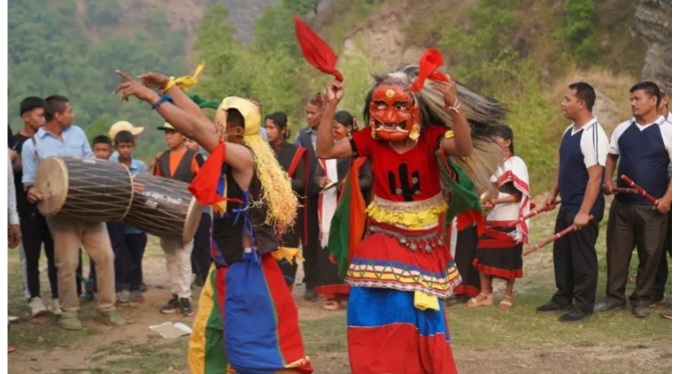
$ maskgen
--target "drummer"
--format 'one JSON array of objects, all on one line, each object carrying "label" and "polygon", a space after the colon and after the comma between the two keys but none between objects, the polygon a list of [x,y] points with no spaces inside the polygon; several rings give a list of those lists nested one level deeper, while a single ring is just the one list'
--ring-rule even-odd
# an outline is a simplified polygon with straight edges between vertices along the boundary
[{"label": "drummer", "polygon": [[[125,324],[124,318],[115,311],[115,298],[113,264],[114,259],[105,224],[101,222],[80,221],[65,217],[47,217],[47,223],[53,237],[55,249],[55,257],[58,275],[59,298],[63,312],[59,322],[61,327],[68,330],[80,330],[83,326],[78,318],[79,302],[75,279],[75,272],[78,265],[79,250],[82,245],[95,262],[99,295],[97,309],[113,325],[121,326]],[[54,95],[45,99],[45,125],[41,127],[32,139],[24,144],[22,151],[22,167],[24,172],[22,181],[27,192],[27,199],[32,203],[40,202],[43,198],[38,190],[33,186],[38,164],[50,156],[95,158],[85,134],[80,127],[72,125],[74,116],[71,104],[66,97]]]},{"label": "drummer", "polygon": [[[194,245],[194,239],[185,244],[178,238],[161,238],[160,245],[166,255],[168,273],[172,284],[171,289],[173,296],[161,309],[161,313],[174,313],[179,311],[182,316],[187,317],[193,315],[191,304],[191,256]],[[166,143],[169,149],[158,154],[154,166],[154,175],[179,180],[190,183],[198,173],[203,161],[198,152],[188,149],[185,144],[185,137],[168,123],[165,124],[157,129],[164,131]]]},{"label": "drummer", "polygon": [[[98,135],[93,138],[92,143],[92,149],[96,159],[108,160],[112,152],[112,140],[106,135]],[[97,291],[96,280],[96,268],[93,259],[90,257],[89,266],[89,273],[81,298],[86,301],[93,301]],[[109,237],[111,234],[110,229],[107,224],[107,228],[109,231]],[[115,267],[115,261],[114,263],[114,269]]]}]

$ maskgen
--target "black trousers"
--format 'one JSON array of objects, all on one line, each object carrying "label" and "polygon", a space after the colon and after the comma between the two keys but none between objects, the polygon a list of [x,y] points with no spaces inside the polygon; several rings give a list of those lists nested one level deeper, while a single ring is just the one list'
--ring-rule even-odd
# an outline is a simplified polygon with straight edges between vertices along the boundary
[{"label": "black trousers", "polygon": [[[563,307],[572,306],[583,313],[592,313],[594,307],[597,284],[598,264],[595,246],[599,231],[600,216],[580,230],[575,231],[556,240],[553,247],[553,256],[555,279],[557,290],[551,301]],[[555,226],[555,233],[565,229],[573,224],[576,213],[567,211],[562,208],[558,214]]]},{"label": "black trousers", "polygon": [[142,263],[147,241],[147,237],[146,233],[130,234],[126,234],[126,225],[121,222],[108,222],[107,227],[115,257],[114,263],[115,283],[115,288],[116,292],[122,292],[128,285],[130,291],[139,291],[142,281]]},{"label": "black trousers", "polygon": [[[665,293],[665,288],[668,277],[668,262],[666,254],[662,254],[659,268],[656,276],[652,300],[663,300]],[[664,244],[665,252],[672,258],[672,215],[670,210],[668,213],[668,220]]]},{"label": "black trousers", "polygon": [[139,291],[143,280],[143,270],[142,266],[143,258],[148,238],[146,233],[129,234],[125,234],[125,244],[128,251],[128,256],[129,260],[128,267],[128,275],[129,291]]},{"label": "black trousers", "polygon": [[203,213],[196,233],[194,237],[194,246],[191,255],[192,272],[197,275],[196,276],[201,285],[205,283],[212,260],[210,251],[211,239],[210,229],[211,231],[211,216],[207,213]]},{"label": "black trousers", "polygon": [[125,224],[121,222],[107,222],[106,224],[114,255],[115,292],[122,292],[125,284],[129,281],[128,277],[130,258],[125,242]]},{"label": "black trousers", "polygon": [[48,265],[48,277],[50,285],[52,297],[54,299],[58,298],[57,273],[54,258],[54,243],[45,219],[39,212],[35,211],[32,215],[21,220],[22,242],[26,258],[26,268],[28,287],[31,298],[36,297],[40,297],[40,287],[39,264],[41,249],[44,247]]},{"label": "black trousers", "polygon": [[462,295],[468,297],[474,297],[478,295],[480,291],[480,280],[479,271],[473,265],[473,261],[476,255],[477,247],[479,240],[477,232],[477,226],[470,226],[458,232],[456,244],[455,257],[455,262],[462,279],[462,283],[454,289],[455,295]]},{"label": "black trousers", "polygon": [[318,195],[317,195],[307,197],[306,206],[308,217],[308,224],[306,228],[308,235],[307,234],[308,242],[302,246],[303,252],[303,256],[305,260],[303,263],[304,275],[303,281],[307,290],[315,288],[317,284],[318,260],[319,252],[321,252],[319,236],[320,234],[318,212]]},{"label": "black trousers", "polygon": [[664,245],[668,220],[668,215],[659,213],[650,206],[646,206],[622,204],[615,200],[610,209],[609,221],[607,229],[607,279],[606,302],[617,304],[625,304],[626,299],[625,290],[628,279],[630,262],[633,252],[636,247],[639,261],[636,287],[630,298],[632,305],[648,306],[653,300],[653,292],[661,257],[665,257]]}]

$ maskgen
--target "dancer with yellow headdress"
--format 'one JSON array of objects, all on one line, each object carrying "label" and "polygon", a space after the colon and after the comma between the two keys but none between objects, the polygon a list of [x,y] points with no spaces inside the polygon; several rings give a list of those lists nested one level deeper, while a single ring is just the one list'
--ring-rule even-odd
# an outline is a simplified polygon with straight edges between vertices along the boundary
[{"label": "dancer with yellow headdress", "polygon": [[[201,204],[213,207],[212,253],[214,262],[199,301],[199,307],[189,345],[189,366],[193,374],[251,373],[312,373],[312,367],[305,353],[298,324],[297,309],[273,254],[278,248],[278,234],[294,224],[298,204],[288,176],[280,166],[272,150],[259,133],[260,112],[250,100],[236,97],[226,97],[218,107],[214,123],[204,115],[199,107],[172,80],[158,73],[143,74],[137,82],[124,73],[116,71],[125,80],[115,88],[114,94],[121,93],[123,101],[133,96],[148,103],[176,129],[194,140],[212,153],[189,188]],[[148,87],[161,88],[162,95]]]}]

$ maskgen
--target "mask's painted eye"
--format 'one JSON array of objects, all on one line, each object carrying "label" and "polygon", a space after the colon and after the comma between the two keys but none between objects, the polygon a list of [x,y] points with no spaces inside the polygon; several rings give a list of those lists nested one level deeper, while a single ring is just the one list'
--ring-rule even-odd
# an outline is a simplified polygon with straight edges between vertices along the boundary
[{"label": "mask's painted eye", "polygon": [[384,103],[381,103],[377,104],[377,109],[380,110],[385,110],[387,107],[388,106]]}]

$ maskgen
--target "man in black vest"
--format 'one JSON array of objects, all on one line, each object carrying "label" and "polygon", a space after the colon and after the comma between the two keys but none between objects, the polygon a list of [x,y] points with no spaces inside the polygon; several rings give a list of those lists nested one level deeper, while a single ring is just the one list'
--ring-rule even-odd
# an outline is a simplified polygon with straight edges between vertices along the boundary
[{"label": "man in black vest", "polygon": [[[624,121],[616,127],[612,135],[606,167],[604,185],[606,193],[612,194],[615,187],[628,187],[621,176],[626,175],[658,201],[654,204],[637,194],[617,194],[611,205],[607,230],[607,286],[605,299],[595,307],[595,312],[604,312],[626,307],[626,286],[632,253],[637,248],[639,263],[635,288],[629,299],[633,307],[633,315],[642,318],[649,316],[649,307],[664,295],[654,295],[654,285],[661,258],[666,255],[664,247],[668,219],[672,198],[671,158],[672,140],[672,126],[658,110],[661,96],[659,88],[654,82],[644,81],[636,84],[629,90],[633,118]],[[614,171],[618,171],[616,181],[613,181]]]},{"label": "man in black vest", "polygon": [[[181,239],[169,238],[160,238],[160,245],[166,255],[167,267],[170,278],[173,297],[161,309],[161,313],[173,313],[178,311],[185,317],[193,315],[193,311],[191,307],[191,285],[192,279],[191,256],[194,244],[193,238],[190,242],[183,244]],[[154,175],[179,180],[190,183],[199,171],[202,161],[198,152],[188,149],[185,144],[185,137],[166,122],[160,129],[164,131],[166,143],[169,149],[157,155],[154,167]]]},{"label": "man in black vest", "polygon": [[[306,290],[304,299],[310,301],[314,301],[319,297],[314,290],[316,283],[316,272],[317,256],[321,250],[320,246],[319,235],[318,202],[319,198],[320,186],[313,182],[312,178],[308,178],[307,183],[307,196],[305,205],[308,225],[305,229],[307,232],[307,242],[303,244],[303,256],[305,259],[303,266],[305,275],[303,280]],[[306,109],[306,115],[308,123],[308,128],[303,129],[299,132],[294,144],[305,148],[309,155],[309,162],[310,166],[309,175],[315,175],[315,170],[318,166],[318,159],[315,152],[316,142],[316,130],[320,122],[324,104],[323,98],[319,93],[313,99],[308,102]]]}]

